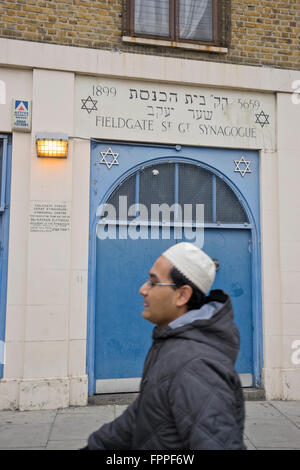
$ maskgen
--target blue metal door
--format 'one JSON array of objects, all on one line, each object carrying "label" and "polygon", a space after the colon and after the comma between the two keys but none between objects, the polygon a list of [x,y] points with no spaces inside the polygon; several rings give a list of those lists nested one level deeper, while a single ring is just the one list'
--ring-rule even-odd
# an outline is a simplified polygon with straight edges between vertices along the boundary
[{"label": "blue metal door", "polygon": [[11,141],[10,136],[0,134],[0,378],[4,377],[3,376],[5,341],[5,331],[7,280],[8,258],[9,219],[10,182],[11,166]]},{"label": "blue metal door", "polygon": [[233,306],[235,323],[237,324],[240,333],[241,341],[241,348],[237,359],[236,366],[237,371],[241,374],[252,374],[253,370],[253,352],[252,297],[251,264],[251,230],[219,229],[206,229],[203,248],[211,257],[216,259],[218,263],[217,273],[213,289],[222,289],[230,295]]},{"label": "blue metal door", "polygon": [[149,270],[154,262],[160,255],[162,251],[174,244],[174,240],[117,240],[97,240],[97,276],[96,349],[95,373],[97,379],[112,379],[134,377],[141,377],[143,362],[150,345],[153,326],[142,318],[143,304],[142,296],[138,292],[140,287],[148,277]]},{"label": "blue metal door", "polygon": [[[96,352],[95,373],[97,380],[106,379],[117,379],[141,376],[144,360],[151,343],[151,333],[154,326],[142,318],[143,300],[138,288],[147,280],[149,270],[155,261],[165,249],[177,242],[172,235],[170,240],[151,240],[149,233],[149,240],[118,240],[97,240],[97,293],[96,302],[97,306],[96,319]],[[206,229],[204,237],[204,249],[209,255],[217,260],[219,266],[213,288],[225,290],[231,297],[235,315],[235,320],[240,332],[242,345],[236,365],[239,374],[252,374],[253,365],[252,336],[252,309],[251,260],[250,246],[251,234],[250,230]]]},{"label": "blue metal door", "polygon": [[[112,152],[128,156],[126,164],[128,171],[114,181],[109,167],[96,164],[99,152],[108,145],[96,143],[92,152],[92,195],[91,214],[96,212],[97,204],[105,202],[116,204],[117,196],[127,195],[129,203],[142,203],[149,207],[152,202],[183,203],[203,203],[205,207],[204,249],[219,265],[213,289],[218,288],[225,290],[231,297],[236,321],[241,335],[241,348],[235,368],[245,379],[244,385],[251,386],[254,378],[257,384],[258,370],[262,365],[257,363],[259,339],[253,332],[259,328],[258,314],[259,298],[258,235],[256,223],[259,219],[258,159],[255,152],[251,152],[252,180],[243,180],[243,176],[235,174],[232,165],[238,155],[236,151],[231,152],[209,149],[180,149],[183,155],[177,156],[178,149],[172,151],[157,147],[114,145]],[[122,224],[117,225],[115,238],[100,239],[91,237],[91,253],[94,258],[95,274],[90,276],[91,288],[95,297],[91,296],[90,309],[94,305],[94,322],[90,326],[90,336],[94,337],[93,361],[87,361],[94,366],[92,371],[94,387],[90,385],[90,393],[108,391],[134,391],[137,384],[126,386],[126,380],[137,379],[141,376],[144,360],[150,345],[153,326],[142,318],[143,302],[139,289],[147,277],[152,264],[165,249],[177,242],[185,239],[185,231],[179,238],[170,220],[170,238],[164,239],[160,223],[158,239],[152,239],[150,234],[151,224],[146,221],[142,228],[144,236],[136,239],[119,237]],[[164,183],[152,182],[153,175],[160,175]],[[99,218],[95,217],[91,226],[95,234]],[[227,184],[228,167],[234,183]],[[116,388],[112,384],[117,382],[122,384]],[[240,192],[244,188],[245,198]],[[100,179],[103,185],[101,191]],[[213,171],[218,164],[219,168]]]}]

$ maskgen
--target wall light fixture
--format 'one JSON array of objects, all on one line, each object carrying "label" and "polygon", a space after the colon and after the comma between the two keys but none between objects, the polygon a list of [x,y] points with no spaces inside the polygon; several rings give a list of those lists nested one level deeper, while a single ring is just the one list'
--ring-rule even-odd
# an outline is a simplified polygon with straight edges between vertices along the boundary
[{"label": "wall light fixture", "polygon": [[41,133],[36,133],[36,148],[38,157],[47,157],[66,158],[68,154],[68,135],[61,133],[50,133],[45,132]]}]

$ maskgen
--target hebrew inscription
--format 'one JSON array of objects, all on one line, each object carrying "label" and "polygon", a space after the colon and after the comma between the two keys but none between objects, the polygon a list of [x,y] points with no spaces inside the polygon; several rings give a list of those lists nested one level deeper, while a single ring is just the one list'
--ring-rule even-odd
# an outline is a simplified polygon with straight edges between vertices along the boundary
[{"label": "hebrew inscription", "polygon": [[274,148],[276,140],[274,123],[275,109],[275,100],[273,95],[252,92],[205,88],[112,79],[77,76],[76,81],[76,110],[75,127],[77,137],[89,137],[180,144],[251,148]]}]

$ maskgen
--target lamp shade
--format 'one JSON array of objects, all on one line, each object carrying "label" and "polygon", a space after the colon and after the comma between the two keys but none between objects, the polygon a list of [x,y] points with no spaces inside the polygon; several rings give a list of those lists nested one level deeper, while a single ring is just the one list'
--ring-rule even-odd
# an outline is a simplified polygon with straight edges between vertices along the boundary
[{"label": "lamp shade", "polygon": [[68,135],[61,133],[36,133],[36,148],[38,157],[47,157],[66,158],[68,154]]}]

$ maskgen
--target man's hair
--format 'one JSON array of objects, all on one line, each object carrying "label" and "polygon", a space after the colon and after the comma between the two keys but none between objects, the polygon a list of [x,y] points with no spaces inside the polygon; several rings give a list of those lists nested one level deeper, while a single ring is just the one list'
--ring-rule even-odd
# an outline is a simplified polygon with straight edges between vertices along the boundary
[{"label": "man's hair", "polygon": [[206,298],[205,293],[201,292],[199,288],[195,286],[195,284],[185,277],[177,268],[173,266],[169,274],[173,283],[177,286],[173,288],[175,289],[184,285],[188,285],[192,287],[193,291],[192,295],[187,304],[188,310],[199,309],[205,302]]}]

